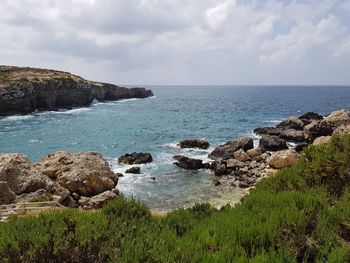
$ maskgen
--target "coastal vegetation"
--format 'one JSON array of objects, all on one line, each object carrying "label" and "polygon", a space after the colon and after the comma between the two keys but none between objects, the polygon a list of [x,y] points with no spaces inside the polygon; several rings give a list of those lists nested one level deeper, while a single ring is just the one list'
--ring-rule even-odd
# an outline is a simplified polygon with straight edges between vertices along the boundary
[{"label": "coastal vegetation", "polygon": [[189,209],[178,209],[163,217],[153,216],[145,205],[134,199],[127,199],[121,196],[106,204],[101,210],[88,212],[75,209],[54,210],[35,216],[22,217],[0,225],[0,262],[350,262],[350,135],[340,137],[333,137],[331,143],[306,148],[298,165],[279,171],[275,176],[264,179],[235,207],[225,206],[218,210],[207,204],[198,204]]}]

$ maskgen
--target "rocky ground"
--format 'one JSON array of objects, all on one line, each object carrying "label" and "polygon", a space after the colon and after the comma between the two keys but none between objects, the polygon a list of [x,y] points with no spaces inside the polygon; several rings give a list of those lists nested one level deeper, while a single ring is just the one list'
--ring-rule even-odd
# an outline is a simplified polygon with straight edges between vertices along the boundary
[{"label": "rocky ground", "polygon": [[[277,170],[295,165],[300,160],[304,147],[311,145],[318,145],[327,143],[331,140],[332,136],[350,134],[350,114],[348,110],[343,109],[331,113],[324,117],[314,113],[310,112],[298,117],[291,117],[273,127],[265,127],[254,129],[255,133],[261,136],[258,147],[254,148],[253,139],[248,137],[243,137],[236,140],[232,140],[215,148],[209,155],[211,163],[205,163],[201,160],[182,156],[174,156],[174,164],[181,168],[190,170],[209,169],[213,170],[213,185],[218,186],[240,187],[248,189],[252,187],[263,178],[274,175]],[[33,164],[22,154],[0,154],[0,205],[39,200],[52,200],[65,206],[93,209],[99,208],[108,200],[115,198],[119,192],[117,188],[118,178],[124,175],[113,173],[108,164],[99,153],[92,152],[74,153],[62,151],[45,156],[41,161]],[[135,152],[125,154],[118,159],[119,163],[134,165],[152,162],[154,157],[149,153],[139,153]],[[179,147],[194,148],[209,148],[209,142],[202,139],[191,139],[179,143]],[[140,167],[134,166],[125,172],[140,174]],[[288,146],[293,141],[293,147]]]},{"label": "rocky ground", "polygon": [[115,100],[133,98],[144,98],[153,96],[152,91],[144,88],[126,88],[111,84],[89,81],[66,72],[52,70],[20,67],[4,66],[0,66],[0,116],[5,116],[17,114],[28,114],[36,110],[57,110],[62,108],[69,109],[76,107],[83,107],[90,106],[94,99],[100,101]]}]

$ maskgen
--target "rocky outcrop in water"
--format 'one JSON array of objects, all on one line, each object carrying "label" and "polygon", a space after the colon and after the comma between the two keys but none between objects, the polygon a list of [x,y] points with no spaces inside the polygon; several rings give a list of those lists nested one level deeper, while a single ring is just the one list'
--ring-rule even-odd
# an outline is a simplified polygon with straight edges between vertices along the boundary
[{"label": "rocky outcrop in water", "polygon": [[144,98],[153,96],[152,91],[144,88],[126,88],[111,84],[89,81],[66,72],[44,69],[26,68],[6,66],[0,66],[0,116],[5,116],[17,114],[28,114],[37,110],[57,110],[62,108],[69,109],[76,107],[83,107],[90,106],[94,99],[102,101],[116,100],[134,98]]},{"label": "rocky outcrop in water", "polygon": [[132,153],[128,153],[118,158],[118,163],[121,164],[130,164],[128,165],[136,164],[140,164],[149,163],[153,161],[153,158],[151,154],[150,153],[134,152]]},{"label": "rocky outcrop in water", "polygon": [[173,157],[176,161],[174,164],[181,168],[189,170],[207,169],[211,166],[208,164],[203,162],[202,160],[198,159],[191,158],[180,155],[177,155]]},{"label": "rocky outcrop in water", "polygon": [[[107,163],[100,154],[92,152],[80,153],[58,152],[46,156],[40,162],[33,164],[23,155],[19,154],[0,154],[0,186],[1,190],[0,199],[0,204],[6,204],[16,202],[16,200],[29,201],[34,198],[36,199],[49,196],[55,201],[63,205],[77,207],[80,205],[79,200],[83,197],[89,198],[103,193],[107,191],[117,191],[116,187],[118,180],[118,176],[112,172]],[[98,197],[99,201],[104,195]]]},{"label": "rocky outcrop in water", "polygon": [[190,140],[186,140],[180,141],[179,146],[181,148],[195,148],[204,149],[208,149],[210,145],[209,146],[209,142],[205,139],[188,139]]}]

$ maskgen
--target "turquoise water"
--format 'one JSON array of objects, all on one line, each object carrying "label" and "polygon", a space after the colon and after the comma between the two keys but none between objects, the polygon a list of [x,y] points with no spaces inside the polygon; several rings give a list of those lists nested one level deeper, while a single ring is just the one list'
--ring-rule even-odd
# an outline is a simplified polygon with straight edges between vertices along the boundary
[{"label": "turquoise water", "polygon": [[[99,151],[109,161],[115,171],[124,172],[129,166],[117,166],[116,159],[122,154],[135,151],[151,152],[156,161],[141,167],[143,175],[126,175],[120,180],[119,188],[125,195],[137,197],[154,209],[169,209],[181,206],[187,206],[200,201],[210,201],[214,203],[223,203],[229,199],[234,203],[242,193],[237,188],[213,187],[210,172],[206,171],[191,172],[182,170],[172,165],[172,155],[181,154],[205,159],[209,151],[220,143],[245,135],[253,136],[251,131],[256,127],[273,125],[277,122],[291,115],[299,115],[307,111],[313,111],[324,114],[340,108],[349,108],[350,98],[350,87],[185,87],[185,86],[150,87],[155,94],[154,98],[127,100],[104,103],[94,103],[91,107],[57,112],[46,112],[23,116],[13,116],[0,119],[0,153],[20,152],[25,154],[33,161],[37,161],[46,154],[60,150],[79,151]],[[175,144],[180,140],[194,137],[207,138],[213,146],[207,151],[178,149]],[[150,176],[156,176],[156,181],[150,180]]]}]

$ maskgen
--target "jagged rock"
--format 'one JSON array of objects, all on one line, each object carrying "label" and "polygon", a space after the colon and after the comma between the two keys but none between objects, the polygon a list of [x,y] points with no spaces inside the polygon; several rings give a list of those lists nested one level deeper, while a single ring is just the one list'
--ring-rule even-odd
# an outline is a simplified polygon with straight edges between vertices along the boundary
[{"label": "jagged rock", "polygon": [[244,161],[249,161],[250,159],[249,155],[243,150],[241,149],[237,151],[234,154],[234,158],[239,161],[246,162]]},{"label": "jagged rock", "polygon": [[262,148],[258,147],[258,148],[248,150],[247,153],[249,156],[249,157],[253,158],[258,156],[264,153],[265,152]]},{"label": "jagged rock", "polygon": [[286,142],[287,141],[276,136],[270,136],[266,135],[268,136],[262,136],[262,137],[259,142],[259,147],[267,151],[277,151],[281,150],[286,149],[288,148]]},{"label": "jagged rock", "polygon": [[318,137],[332,135],[333,132],[335,128],[333,125],[327,122],[321,121],[314,121],[309,124],[310,125],[305,126],[304,131],[305,129],[305,137],[307,141],[312,142]]},{"label": "jagged rock", "polygon": [[295,151],[299,152],[298,153],[302,152],[304,148],[308,147],[308,144],[306,143],[299,143],[301,144],[297,144],[295,147]]},{"label": "jagged rock", "polygon": [[300,130],[290,129],[291,128],[285,129],[281,128],[269,127],[261,127],[263,128],[258,128],[254,129],[254,132],[259,135],[268,135],[277,136],[283,139],[290,141],[300,142],[305,140],[305,138],[304,131]]},{"label": "jagged rock", "polygon": [[12,191],[7,182],[4,181],[0,181],[0,205],[10,204],[14,202],[16,199],[16,194]]},{"label": "jagged rock", "polygon": [[322,136],[317,138],[313,141],[313,145],[318,145],[329,144],[331,142],[332,136]]},{"label": "jagged rock", "polygon": [[298,118],[296,117],[289,117],[288,119],[282,122],[275,126],[278,128],[287,129],[302,130],[304,126],[304,122]]},{"label": "jagged rock", "polygon": [[207,165],[204,165],[202,161],[203,160],[198,159],[190,158],[184,156],[178,155],[177,155],[173,157],[177,162],[175,162],[173,163],[179,167],[190,170],[194,170],[203,169],[207,167]]},{"label": "jagged rock", "polygon": [[272,168],[279,169],[292,166],[298,163],[300,159],[300,153],[299,155],[296,151],[292,150],[288,149],[290,150],[279,151],[272,154],[268,160],[268,163]]},{"label": "jagged rock", "polygon": [[241,149],[245,151],[246,151],[253,148],[253,141],[251,138],[247,137],[242,137],[238,140],[232,141],[228,141],[226,144],[218,146],[214,150],[208,157],[214,160],[220,158],[225,159],[229,159],[234,157],[234,153],[239,150]]},{"label": "jagged rock", "polygon": [[213,162],[212,163],[210,169],[213,170],[215,175],[217,176],[221,176],[225,174],[226,174],[226,166],[225,164],[220,162],[221,161],[215,161]]},{"label": "jagged rock", "polygon": [[239,188],[249,188],[250,187],[249,183],[248,183],[244,181],[243,181],[239,183]]},{"label": "jagged rock", "polygon": [[236,159],[228,159],[224,161],[226,164],[227,169],[231,169],[242,168],[246,166],[247,165],[243,162]]},{"label": "jagged rock", "polygon": [[340,109],[342,110],[335,111],[331,113],[322,120],[322,122],[326,123],[334,127],[338,127],[342,125],[346,125],[350,124],[350,114],[349,110],[345,109]]},{"label": "jagged rock", "polygon": [[101,154],[93,152],[74,153],[61,151],[53,154],[50,154],[45,157],[39,162],[34,165],[35,168],[55,181],[72,193],[76,192],[83,196],[92,196],[114,188],[117,176],[112,172],[107,162],[102,158]]},{"label": "jagged rock", "polygon": [[84,79],[66,72],[42,69],[14,67],[8,66],[0,66],[0,72],[2,77],[0,79],[0,115],[27,114],[37,110],[57,110],[63,108],[83,107],[90,106],[94,98],[99,101],[125,99],[132,98],[145,98],[153,95],[152,91],[141,88],[127,88],[109,84],[90,81]]},{"label": "jagged rock", "polygon": [[111,200],[117,197],[118,196],[114,193],[110,191],[106,191],[104,192],[92,197],[82,197],[79,199],[79,203],[82,208],[88,210],[94,209],[98,209],[102,207],[108,200]]},{"label": "jagged rock", "polygon": [[118,158],[118,163],[125,164],[130,164],[128,165],[137,164],[149,163],[153,161],[153,158],[151,154],[149,153],[135,152],[133,153],[128,153]]},{"label": "jagged rock", "polygon": [[317,113],[311,112],[306,112],[306,113],[300,116],[299,119],[302,120],[305,125],[307,125],[311,123],[313,119],[314,120],[322,120],[323,118],[323,116],[322,116]]},{"label": "jagged rock", "polygon": [[77,193],[72,193],[72,198],[77,201],[82,197]]},{"label": "jagged rock", "polygon": [[208,149],[209,147],[209,142],[205,139],[188,139],[190,140],[185,140],[180,142],[179,145],[182,148],[191,148]]},{"label": "jagged rock", "polygon": [[134,174],[140,174],[140,167],[131,167],[131,168],[125,171],[125,173]]},{"label": "jagged rock", "polygon": [[348,125],[341,125],[334,130],[332,134],[334,136],[340,136],[348,134],[350,134],[350,124],[346,124]]}]

